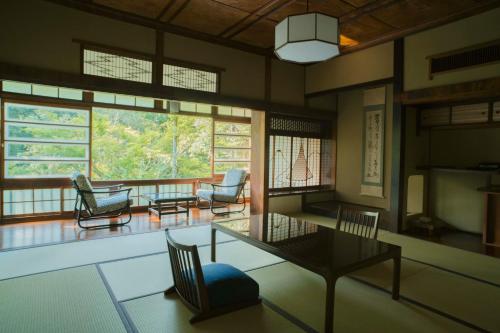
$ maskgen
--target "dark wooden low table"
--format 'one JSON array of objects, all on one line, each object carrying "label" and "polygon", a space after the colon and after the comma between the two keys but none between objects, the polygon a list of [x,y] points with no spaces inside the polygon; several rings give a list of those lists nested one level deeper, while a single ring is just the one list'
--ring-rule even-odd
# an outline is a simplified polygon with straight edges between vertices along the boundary
[{"label": "dark wooden low table", "polygon": [[337,279],[355,271],[387,260],[394,260],[392,299],[399,299],[401,255],[401,247],[376,240],[362,237],[280,214],[270,214],[266,215],[253,215],[249,217],[230,220],[212,221],[211,256],[212,261],[216,261],[216,230],[221,231],[270,253],[282,258],[321,276],[326,280],[326,302],[324,330],[327,333],[333,332],[334,306],[335,287]]},{"label": "dark wooden low table", "polygon": [[[168,192],[164,193],[160,193],[144,194],[139,197],[148,200],[148,211],[149,215],[153,214],[158,215],[161,221],[161,216],[171,214],[186,213],[189,218],[189,208],[190,202],[196,201],[197,197],[190,193],[174,192]],[[185,207],[179,206],[179,203],[185,203]]]}]

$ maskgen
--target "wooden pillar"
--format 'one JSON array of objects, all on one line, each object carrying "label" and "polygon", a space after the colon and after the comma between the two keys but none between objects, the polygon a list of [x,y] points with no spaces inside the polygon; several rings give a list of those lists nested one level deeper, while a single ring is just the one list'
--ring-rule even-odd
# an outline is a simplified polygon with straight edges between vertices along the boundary
[{"label": "wooden pillar", "polygon": [[390,204],[390,221],[389,230],[393,232],[400,232],[402,227],[405,192],[405,166],[405,110],[400,98],[404,90],[404,39],[401,38],[394,41],[394,72],[393,95],[393,114],[392,137],[392,156]]},{"label": "wooden pillar", "polygon": [[153,66],[153,84],[159,86],[163,85],[163,73],[164,51],[164,32],[160,30],[156,30],[155,59]]},{"label": "wooden pillar", "polygon": [[269,163],[268,152],[269,146],[268,123],[268,116],[266,112],[254,111],[253,110],[251,120],[251,138],[252,142],[251,153],[251,199],[250,210],[251,214],[267,214],[268,210],[268,188],[269,180],[268,173]]}]

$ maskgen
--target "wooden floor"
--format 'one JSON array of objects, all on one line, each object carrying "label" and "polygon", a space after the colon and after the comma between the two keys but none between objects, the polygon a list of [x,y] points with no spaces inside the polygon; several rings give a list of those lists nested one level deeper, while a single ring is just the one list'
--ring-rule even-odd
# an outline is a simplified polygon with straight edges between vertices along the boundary
[{"label": "wooden floor", "polygon": [[[192,208],[188,219],[185,214],[174,214],[162,216],[161,223],[157,216],[146,213],[135,213],[130,223],[124,226],[92,230],[86,230],[79,228],[74,219],[19,223],[13,224],[0,225],[0,251],[15,248],[36,246],[45,244],[69,242],[73,241],[93,239],[139,233],[149,232],[161,230],[167,228],[178,228],[195,225],[207,224],[215,219],[226,218],[229,216],[214,216],[209,210],[205,209]],[[108,220],[98,220],[91,223],[109,223]],[[232,214],[231,217],[238,217],[243,216],[243,214]]]}]

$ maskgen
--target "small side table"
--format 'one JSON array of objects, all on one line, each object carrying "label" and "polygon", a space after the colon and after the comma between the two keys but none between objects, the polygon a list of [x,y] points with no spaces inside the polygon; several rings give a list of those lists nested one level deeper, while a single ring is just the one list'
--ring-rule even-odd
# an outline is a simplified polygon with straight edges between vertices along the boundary
[{"label": "small side table", "polygon": [[[183,213],[186,213],[187,217],[189,217],[189,212],[190,202],[196,201],[197,197],[190,193],[172,192],[168,192],[164,193],[160,193],[144,194],[139,197],[148,200],[148,211],[149,215],[153,214],[157,215],[161,219],[163,215]],[[185,203],[186,207],[185,208],[179,205],[179,203]]]}]

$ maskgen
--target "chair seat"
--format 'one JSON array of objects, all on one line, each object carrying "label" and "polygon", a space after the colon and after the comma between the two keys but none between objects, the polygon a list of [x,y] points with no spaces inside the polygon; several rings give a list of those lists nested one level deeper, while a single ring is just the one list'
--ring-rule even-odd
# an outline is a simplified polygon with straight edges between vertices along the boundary
[{"label": "chair seat", "polygon": [[110,196],[96,199],[96,203],[97,207],[95,208],[94,213],[97,214],[115,211],[127,207],[128,201],[132,206],[133,202],[132,198],[129,200],[126,193],[122,193]]},{"label": "chair seat", "polygon": [[238,198],[233,195],[222,192],[204,189],[199,189],[197,192],[197,196],[201,199],[209,201],[211,200],[224,202],[228,202],[233,203]]},{"label": "chair seat", "polygon": [[203,274],[208,293],[209,303],[211,309],[218,308],[241,303],[250,302],[257,300],[259,296],[259,287],[258,283],[245,273],[230,265],[219,263],[214,263],[202,266]]}]

